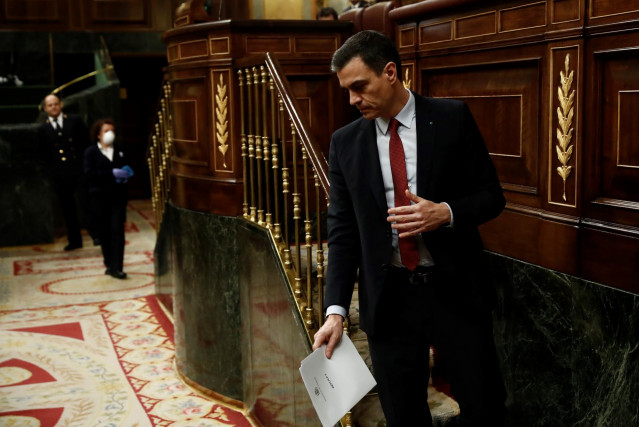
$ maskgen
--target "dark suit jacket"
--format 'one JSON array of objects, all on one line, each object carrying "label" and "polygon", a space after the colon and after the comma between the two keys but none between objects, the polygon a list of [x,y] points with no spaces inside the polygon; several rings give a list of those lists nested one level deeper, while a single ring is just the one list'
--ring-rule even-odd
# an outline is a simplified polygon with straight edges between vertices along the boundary
[{"label": "dark suit jacket", "polygon": [[[454,227],[442,227],[435,231],[423,234],[424,241],[443,277],[443,295],[449,295],[456,305],[469,310],[491,306],[494,300],[494,290],[488,277],[483,259],[483,249],[477,226],[497,216],[506,204],[494,167],[475,122],[466,104],[458,101],[427,98],[415,94],[417,137],[417,187],[419,196],[434,202],[448,202],[454,215]],[[329,254],[325,306],[338,305],[349,308],[355,281],[359,272],[360,327],[372,336],[382,308],[386,269],[392,258],[392,237],[376,140],[375,121],[361,118],[335,132],[331,142],[329,159],[330,201],[328,213],[328,236]]]},{"label": "dark suit jacket", "polygon": [[54,129],[48,119],[37,128],[39,150],[44,161],[49,171],[54,178],[58,177],[75,176],[82,174],[83,153],[89,144],[89,133],[86,126],[80,116],[72,114],[67,115],[63,114],[63,126],[62,130]]},{"label": "dark suit jacket", "polygon": [[127,184],[117,183],[112,171],[115,168],[121,168],[129,163],[125,153],[118,143],[114,144],[114,153],[112,162],[102,154],[96,143],[88,147],[84,154],[84,171],[87,177],[89,194],[93,196],[115,197],[126,200],[127,192]]}]

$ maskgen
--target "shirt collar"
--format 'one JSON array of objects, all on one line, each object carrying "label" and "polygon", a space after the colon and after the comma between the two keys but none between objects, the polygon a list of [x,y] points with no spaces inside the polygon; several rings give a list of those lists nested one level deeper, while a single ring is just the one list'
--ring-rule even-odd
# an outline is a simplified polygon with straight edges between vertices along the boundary
[{"label": "shirt collar", "polygon": [[113,144],[104,148],[103,147],[100,143],[101,142],[97,142],[97,145],[101,152],[106,152],[113,151]]},{"label": "shirt collar", "polygon": [[[409,94],[409,98],[407,102],[399,113],[395,117],[400,124],[408,128],[411,128],[413,124],[415,115],[415,99],[413,94],[410,90],[406,89]],[[389,129],[390,121],[380,117],[375,119],[377,127],[382,134],[386,135]]]},{"label": "shirt collar", "polygon": [[50,116],[48,116],[50,122],[58,124],[62,122],[62,115],[61,113],[58,117],[54,118]]}]

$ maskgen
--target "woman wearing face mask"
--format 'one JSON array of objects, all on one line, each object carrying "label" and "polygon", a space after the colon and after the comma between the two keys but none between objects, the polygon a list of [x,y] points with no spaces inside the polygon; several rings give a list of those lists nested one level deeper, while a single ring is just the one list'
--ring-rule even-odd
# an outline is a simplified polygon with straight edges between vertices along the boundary
[{"label": "woman wearing face mask", "polygon": [[84,151],[84,171],[87,177],[91,210],[98,228],[104,262],[106,269],[105,274],[120,279],[125,279],[127,274],[123,272],[124,242],[124,225],[126,217],[127,195],[127,183],[134,173],[128,165],[128,161],[124,152],[119,144],[115,142],[115,128],[112,119],[99,119],[92,125],[91,136],[94,143]]}]

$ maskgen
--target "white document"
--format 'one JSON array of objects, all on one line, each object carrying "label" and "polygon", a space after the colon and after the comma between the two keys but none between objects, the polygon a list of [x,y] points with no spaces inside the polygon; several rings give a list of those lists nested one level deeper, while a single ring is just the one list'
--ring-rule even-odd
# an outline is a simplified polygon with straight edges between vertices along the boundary
[{"label": "white document", "polygon": [[333,426],[377,384],[365,363],[360,356],[352,342],[347,335],[343,334],[341,341],[335,349],[331,359],[327,359],[325,355],[325,344],[316,350],[301,362],[300,372],[305,385],[323,427]]}]

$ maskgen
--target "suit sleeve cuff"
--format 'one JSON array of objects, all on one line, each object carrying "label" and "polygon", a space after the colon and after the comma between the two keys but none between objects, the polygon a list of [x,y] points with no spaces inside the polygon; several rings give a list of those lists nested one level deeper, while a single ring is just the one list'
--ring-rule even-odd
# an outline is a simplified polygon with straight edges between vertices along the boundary
[{"label": "suit sleeve cuff", "polygon": [[345,308],[341,306],[337,305],[332,305],[327,308],[326,312],[326,316],[328,316],[332,314],[338,314],[342,316],[345,319],[347,315],[347,312]]},{"label": "suit sleeve cuff", "polygon": [[445,204],[448,208],[450,213],[450,221],[448,225],[450,227],[454,227],[454,217],[452,209],[448,203],[444,202],[441,203]]}]

